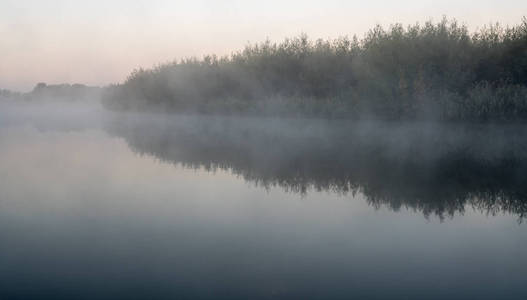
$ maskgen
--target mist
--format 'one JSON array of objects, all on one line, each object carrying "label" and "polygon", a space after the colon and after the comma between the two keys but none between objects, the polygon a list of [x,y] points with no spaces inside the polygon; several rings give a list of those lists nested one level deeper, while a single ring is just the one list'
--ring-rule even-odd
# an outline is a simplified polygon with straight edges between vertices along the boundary
[{"label": "mist", "polygon": [[13,299],[383,299],[523,299],[526,291],[527,203],[527,22],[525,18],[513,25],[486,25],[477,30],[446,16],[441,21],[373,27],[361,38],[312,39],[305,33],[275,42],[271,39],[249,44],[226,55],[194,56],[132,71],[115,83],[96,85],[43,79],[25,93],[0,88],[0,271],[0,298]]},{"label": "mist", "polygon": [[518,217],[517,221],[522,222],[527,208],[524,173],[527,166],[526,137],[522,124],[485,123],[481,124],[445,123],[436,121],[417,121],[412,122],[365,120],[361,121],[296,118],[190,115],[150,113],[122,113],[108,112],[98,103],[47,102],[3,103],[0,121],[3,131],[9,131],[19,128],[34,128],[42,132],[99,131],[106,135],[123,141],[137,155],[151,157],[164,163],[188,169],[213,173],[222,170],[242,179],[247,183],[265,191],[275,187],[303,198],[310,193],[324,191],[345,197],[361,194],[374,209],[384,205],[396,211],[403,207],[410,208],[422,213],[426,218],[433,216],[441,220],[461,214],[470,207],[488,214],[511,213]]}]

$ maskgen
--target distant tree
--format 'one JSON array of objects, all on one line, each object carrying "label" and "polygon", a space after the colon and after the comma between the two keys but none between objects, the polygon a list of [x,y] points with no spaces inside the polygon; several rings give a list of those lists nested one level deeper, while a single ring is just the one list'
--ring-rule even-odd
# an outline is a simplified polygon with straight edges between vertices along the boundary
[{"label": "distant tree", "polygon": [[43,82],[38,83],[35,87],[34,90],[35,91],[45,89],[47,86],[47,84]]}]

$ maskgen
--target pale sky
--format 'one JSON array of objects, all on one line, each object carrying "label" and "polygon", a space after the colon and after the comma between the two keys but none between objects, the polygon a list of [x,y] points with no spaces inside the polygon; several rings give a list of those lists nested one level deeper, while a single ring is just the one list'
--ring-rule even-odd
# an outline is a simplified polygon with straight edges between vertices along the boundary
[{"label": "pale sky", "polygon": [[241,48],[249,42],[259,42],[268,38],[274,42],[305,32],[312,38],[335,38],[340,36],[356,34],[360,37],[375,24],[388,25],[394,23],[412,24],[430,19],[439,20],[445,15],[467,24],[472,31],[486,24],[497,22],[507,25],[519,24],[523,16],[527,16],[527,0],[483,0],[479,1],[453,0],[346,1],[334,0],[315,1],[309,0],[260,0],[227,0],[223,1],[205,0],[181,1],[149,0],[68,0],[0,0],[0,87],[20,91],[29,91],[37,82],[58,83],[83,83],[91,85],[101,85],[122,82],[133,69],[139,67],[150,67],[156,64],[190,56],[202,56],[209,53],[226,54]]}]

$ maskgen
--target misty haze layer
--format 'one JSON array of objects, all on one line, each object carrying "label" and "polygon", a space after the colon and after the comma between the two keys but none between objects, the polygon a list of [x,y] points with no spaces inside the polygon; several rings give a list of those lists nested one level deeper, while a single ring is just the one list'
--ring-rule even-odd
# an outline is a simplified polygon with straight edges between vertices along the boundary
[{"label": "misty haze layer", "polygon": [[[507,23],[527,5],[517,0],[500,1],[500,9],[476,16],[498,2],[485,0],[467,5],[467,1],[305,1],[197,0],[191,1],[145,0],[125,1],[35,0],[0,0],[0,86],[5,87],[26,86],[36,78],[40,80],[29,93],[0,89],[0,300],[7,299],[230,299],[336,299],[432,299],[525,300],[527,289],[527,129],[527,17],[511,28],[495,24],[478,29],[443,17],[442,21],[411,25],[374,26],[363,38],[314,39],[289,33],[309,22],[308,33],[330,32],[324,24],[347,30],[337,22],[372,24],[386,12],[405,22],[424,6],[435,13],[443,6],[460,13],[470,7],[468,23],[491,15]],[[164,63],[148,69],[135,69],[120,85],[92,86],[121,76],[124,66],[145,65],[154,57],[175,57],[186,51],[199,55],[206,51],[219,54]],[[220,56],[245,34],[262,41],[225,56]],[[210,46],[192,51],[206,35]],[[222,39],[227,28],[238,35]],[[61,83],[80,78],[85,83]],[[292,36],[279,44],[270,41]],[[285,21],[290,25],[274,34]],[[338,8],[357,6],[352,12]],[[372,7],[373,14],[360,13]]]},{"label": "misty haze layer", "polygon": [[231,172],[263,188],[280,187],[287,191],[304,195],[317,191],[348,195],[361,194],[374,208],[385,205],[395,210],[407,207],[423,212],[424,216],[435,215],[441,218],[464,212],[468,206],[490,214],[505,212],[516,214],[521,222],[527,213],[527,183],[523,174],[527,173],[527,137],[522,125],[479,125],[445,124],[426,122],[371,122],[321,121],[301,119],[287,120],[261,118],[215,117],[156,116],[147,114],[108,119],[104,127],[112,136],[123,137],[133,151],[157,157],[163,161],[194,169],[204,169],[213,172],[219,169]]},{"label": "misty haze layer", "polygon": [[402,207],[411,207],[427,216],[434,215],[442,218],[464,212],[469,206],[490,214],[507,212],[517,216],[521,222],[527,213],[527,183],[524,175],[527,171],[527,137],[522,124],[447,124],[432,122],[363,121],[267,118],[224,116],[203,116],[165,115],[141,113],[108,113],[97,105],[70,102],[44,103],[24,102],[1,106],[0,126],[7,128],[33,126],[43,131],[74,131],[97,130],[125,141],[133,152],[187,168],[213,172],[220,170],[239,176],[249,183],[265,189],[278,187],[288,192],[305,196],[316,191],[323,191],[338,195],[362,195],[372,207],[386,206],[398,211]]},{"label": "misty haze layer", "polygon": [[24,101],[0,104],[0,298],[13,299],[345,299],[493,299],[501,298],[523,300],[527,286],[525,249],[527,238],[524,221],[526,211],[526,133],[522,125],[444,124],[429,122],[351,122],[344,120],[328,120],[210,116],[185,116],[177,114],[112,113],[81,102]]}]

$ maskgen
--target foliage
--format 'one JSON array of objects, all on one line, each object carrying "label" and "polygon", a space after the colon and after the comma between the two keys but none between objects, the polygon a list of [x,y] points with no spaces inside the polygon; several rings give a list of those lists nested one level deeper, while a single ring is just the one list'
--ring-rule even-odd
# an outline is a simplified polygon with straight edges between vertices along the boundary
[{"label": "foliage", "polygon": [[231,113],[285,115],[297,114],[307,116],[402,119],[485,120],[493,119],[506,120],[527,118],[527,17],[520,25],[505,29],[498,24],[485,27],[471,35],[463,24],[445,19],[437,23],[427,22],[406,27],[396,24],[387,29],[377,26],[370,30],[363,39],[343,37],[335,40],[310,40],[305,34],[276,44],[269,41],[247,46],[243,50],[224,57],[206,56],[202,59],[191,58],[157,66],[152,69],[141,69],[133,71],[123,84],[107,88],[103,102],[111,109],[216,113]]}]

